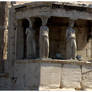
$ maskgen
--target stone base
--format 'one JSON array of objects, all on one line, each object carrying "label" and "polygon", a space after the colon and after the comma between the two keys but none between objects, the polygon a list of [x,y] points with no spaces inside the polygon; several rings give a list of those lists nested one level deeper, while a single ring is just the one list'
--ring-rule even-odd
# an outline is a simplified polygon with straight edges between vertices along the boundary
[{"label": "stone base", "polygon": [[[81,76],[81,70],[80,65],[73,64],[69,63],[71,64],[64,64],[64,61],[62,65],[62,63],[57,63],[53,62],[55,63],[52,62],[51,64],[51,60],[40,60],[42,61],[37,63],[37,62],[34,63],[30,61],[31,62],[27,61],[23,61],[22,63],[22,61],[18,62],[17,60],[16,66],[16,70],[15,74],[17,78],[16,87],[16,88],[21,89],[39,89],[39,87],[52,89],[59,88],[57,89],[64,88],[80,88]],[[50,61],[50,62],[46,62],[46,61]],[[42,62],[43,61],[45,62]],[[19,86],[20,85],[22,86]]]},{"label": "stone base", "polygon": [[80,88],[81,76],[81,70],[79,65],[65,64],[64,63],[62,70],[63,68],[62,75],[62,79],[63,87],[70,88]]},{"label": "stone base", "polygon": [[[69,63],[66,59],[66,61],[60,61],[60,59],[57,63],[56,60],[40,60],[42,61],[36,60],[23,60],[19,61],[16,61],[16,63],[14,69],[14,77],[13,75],[10,79],[9,75],[7,80],[7,76],[3,76],[3,74],[1,79],[0,77],[0,89],[4,89],[5,86],[5,89],[20,90],[48,90],[52,89],[59,90],[68,89],[81,90],[92,89],[92,78],[91,74],[92,70],[92,64],[81,62],[73,61],[69,61]],[[9,79],[9,82],[8,80]],[[8,83],[10,84],[7,84]]]}]

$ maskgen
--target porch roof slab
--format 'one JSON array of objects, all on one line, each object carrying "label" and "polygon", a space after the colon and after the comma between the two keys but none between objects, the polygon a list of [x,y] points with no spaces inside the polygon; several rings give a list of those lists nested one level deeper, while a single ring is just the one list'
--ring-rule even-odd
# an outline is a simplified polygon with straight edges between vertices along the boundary
[{"label": "porch roof slab", "polygon": [[27,3],[19,5],[17,5],[13,7],[15,10],[16,14],[16,18],[18,19],[22,19],[26,17],[34,17],[47,16],[49,17],[53,16],[62,17],[67,17],[77,19],[83,19],[92,20],[92,9],[91,5],[81,4],[72,3],[60,2],[30,2],[32,3]]}]

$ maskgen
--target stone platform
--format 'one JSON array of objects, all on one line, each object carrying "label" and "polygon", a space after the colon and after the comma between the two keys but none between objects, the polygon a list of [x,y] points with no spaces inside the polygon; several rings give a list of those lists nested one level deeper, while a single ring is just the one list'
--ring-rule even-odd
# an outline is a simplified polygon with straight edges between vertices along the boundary
[{"label": "stone platform", "polygon": [[[85,90],[92,89],[92,63],[85,60],[81,61],[73,60],[60,60],[54,59],[46,60],[42,60],[36,59],[38,60],[16,60],[15,66],[14,69],[14,79],[8,78],[11,81],[5,80],[3,83],[4,78],[3,77],[3,81],[1,77],[0,79],[2,82],[2,86],[1,84],[0,89],[3,89],[4,91],[4,85],[10,85],[9,87],[5,87],[5,90],[11,89],[14,90]],[[9,83],[11,84],[6,84]],[[5,83],[6,82],[8,83]]]},{"label": "stone platform", "polygon": [[31,90],[33,89],[40,90],[40,88],[53,89],[55,89],[70,88],[83,90],[89,88],[91,89],[92,87],[92,63],[85,60],[81,61],[75,60],[62,60],[52,59],[42,60],[36,59],[38,60],[16,60],[16,63],[14,75],[16,78],[16,82],[14,86],[15,89],[26,89]]}]

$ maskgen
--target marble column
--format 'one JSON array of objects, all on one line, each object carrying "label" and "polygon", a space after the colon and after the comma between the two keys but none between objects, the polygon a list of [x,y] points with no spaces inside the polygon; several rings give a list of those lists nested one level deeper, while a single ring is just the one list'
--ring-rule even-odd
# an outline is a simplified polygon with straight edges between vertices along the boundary
[{"label": "marble column", "polygon": [[40,31],[39,44],[40,52],[39,50],[40,58],[43,59],[47,59],[49,56],[49,29],[46,25],[48,20],[48,17],[44,16],[41,16],[42,24],[41,28],[40,26]]},{"label": "marble column", "polygon": [[30,27],[26,28],[26,36],[27,36],[26,40],[27,54],[26,53],[27,57],[28,58],[32,59],[36,57],[36,49],[35,36],[35,31],[32,27],[32,25],[34,21],[34,19],[29,20],[31,19],[29,18],[26,19],[29,21],[29,26]]},{"label": "marble column", "polygon": [[75,30],[73,29],[74,25],[74,20],[70,19],[69,21],[69,25],[66,31],[66,58],[69,59],[75,59],[76,57],[76,56],[77,52],[76,54],[77,51],[76,38]]}]

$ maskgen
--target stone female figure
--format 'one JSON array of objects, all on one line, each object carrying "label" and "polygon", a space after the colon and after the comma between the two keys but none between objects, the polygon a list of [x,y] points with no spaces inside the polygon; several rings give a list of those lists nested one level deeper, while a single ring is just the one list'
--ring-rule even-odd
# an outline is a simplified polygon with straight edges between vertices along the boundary
[{"label": "stone female figure", "polygon": [[49,54],[49,28],[46,26],[44,25],[40,27],[40,40],[39,38],[40,46],[40,58],[48,58]]},{"label": "stone female figure", "polygon": [[73,28],[74,24],[74,20],[70,20],[69,22],[69,26],[66,31],[66,55],[67,59],[75,59],[76,57],[76,53],[77,49],[76,40],[75,30]]},{"label": "stone female figure", "polygon": [[36,49],[35,38],[35,30],[33,30],[32,25],[30,20],[29,25],[29,26],[30,27],[26,28],[26,33],[27,37],[26,41],[27,51],[27,58],[35,58],[36,53]]}]

